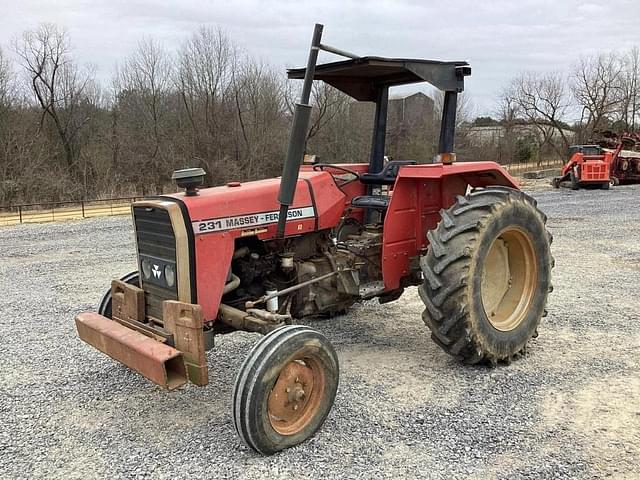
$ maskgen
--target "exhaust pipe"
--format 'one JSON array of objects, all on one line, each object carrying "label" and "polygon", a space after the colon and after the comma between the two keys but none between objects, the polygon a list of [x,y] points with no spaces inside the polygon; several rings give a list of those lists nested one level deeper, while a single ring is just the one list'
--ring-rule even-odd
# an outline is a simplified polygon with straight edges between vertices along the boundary
[{"label": "exhaust pipe", "polygon": [[310,96],[317,58],[321,45],[321,40],[323,25],[316,23],[314,30],[300,100],[295,106],[293,122],[288,147],[287,154],[283,169],[278,198],[280,209],[277,230],[277,237],[282,238],[284,234],[289,206],[293,203],[294,196],[298,178],[300,165],[303,159],[306,139],[312,108],[309,104]]},{"label": "exhaust pipe", "polygon": [[171,346],[159,342],[106,317],[93,312],[85,312],[78,315],[75,320],[78,333],[81,339],[121,363],[138,372],[151,381],[169,390],[177,388],[187,383],[187,375],[182,353]]}]

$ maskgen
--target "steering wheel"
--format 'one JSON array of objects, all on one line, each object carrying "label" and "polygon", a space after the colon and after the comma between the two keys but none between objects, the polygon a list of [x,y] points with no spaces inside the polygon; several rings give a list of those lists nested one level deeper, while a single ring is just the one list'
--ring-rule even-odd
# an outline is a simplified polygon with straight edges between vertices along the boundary
[{"label": "steering wheel", "polygon": [[354,178],[348,180],[340,179],[342,182],[336,186],[341,187],[360,179],[360,174],[355,171],[338,165],[330,164],[325,164],[319,163],[321,164],[316,164],[312,167],[314,171],[324,171],[325,168],[337,170],[353,176]]}]

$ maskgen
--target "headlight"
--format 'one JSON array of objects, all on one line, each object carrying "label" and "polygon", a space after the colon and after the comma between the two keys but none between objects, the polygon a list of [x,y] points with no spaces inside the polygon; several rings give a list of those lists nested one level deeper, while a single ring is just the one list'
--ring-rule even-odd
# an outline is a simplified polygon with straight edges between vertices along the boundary
[{"label": "headlight", "polygon": [[149,279],[151,274],[151,264],[149,260],[145,258],[144,258],[141,263],[142,271],[144,278]]},{"label": "headlight", "polygon": [[166,282],[169,287],[173,287],[175,284],[175,270],[173,265],[166,265],[164,269],[165,278]]}]

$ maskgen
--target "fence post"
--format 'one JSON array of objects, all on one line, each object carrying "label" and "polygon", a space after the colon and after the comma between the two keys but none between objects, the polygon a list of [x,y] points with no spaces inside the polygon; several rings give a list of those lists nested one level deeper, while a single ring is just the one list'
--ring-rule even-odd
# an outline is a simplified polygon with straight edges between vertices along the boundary
[{"label": "fence post", "polygon": [[23,223],[22,212],[22,207],[23,206],[19,205],[19,219],[20,223]]},{"label": "fence post", "polygon": [[83,218],[85,218],[85,209],[84,200],[81,200],[82,217]]}]

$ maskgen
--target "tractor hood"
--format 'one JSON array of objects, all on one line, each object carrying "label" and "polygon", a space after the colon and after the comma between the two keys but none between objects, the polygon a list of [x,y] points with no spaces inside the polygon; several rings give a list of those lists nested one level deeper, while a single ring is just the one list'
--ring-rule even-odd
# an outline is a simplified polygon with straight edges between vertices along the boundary
[{"label": "tractor hood", "polygon": [[[195,236],[226,232],[233,236],[259,235],[261,239],[269,238],[277,223],[279,210],[278,193],[281,179],[275,178],[242,183],[233,181],[223,186],[201,189],[198,194],[190,196],[183,193],[167,195],[183,202],[188,211],[193,232]],[[287,215],[287,234],[298,234],[319,229],[330,228],[336,225],[339,220],[345,204],[345,195],[335,184],[330,174],[323,172],[302,172],[296,186],[294,200]]]},{"label": "tractor hood", "polygon": [[[170,208],[170,204],[182,204],[181,212],[185,222],[175,222],[176,241],[187,250],[192,261],[187,261],[185,252],[178,252],[178,257],[183,256],[186,260],[178,260],[178,267],[190,264],[193,289],[199,292],[192,300],[202,306],[205,318],[212,319],[216,316],[237,239],[243,237],[254,236],[263,241],[276,238],[279,210],[278,193],[281,179],[271,179],[241,183],[235,182],[222,186],[200,189],[197,195],[180,193],[158,197],[154,200],[138,202],[141,206],[157,205],[161,208]],[[337,187],[331,175],[327,172],[301,171],[295,187],[294,201],[287,213],[285,236],[300,235],[337,226],[350,198]],[[364,186],[354,183],[353,187],[364,191]],[[206,284],[206,292],[200,289]]]}]

